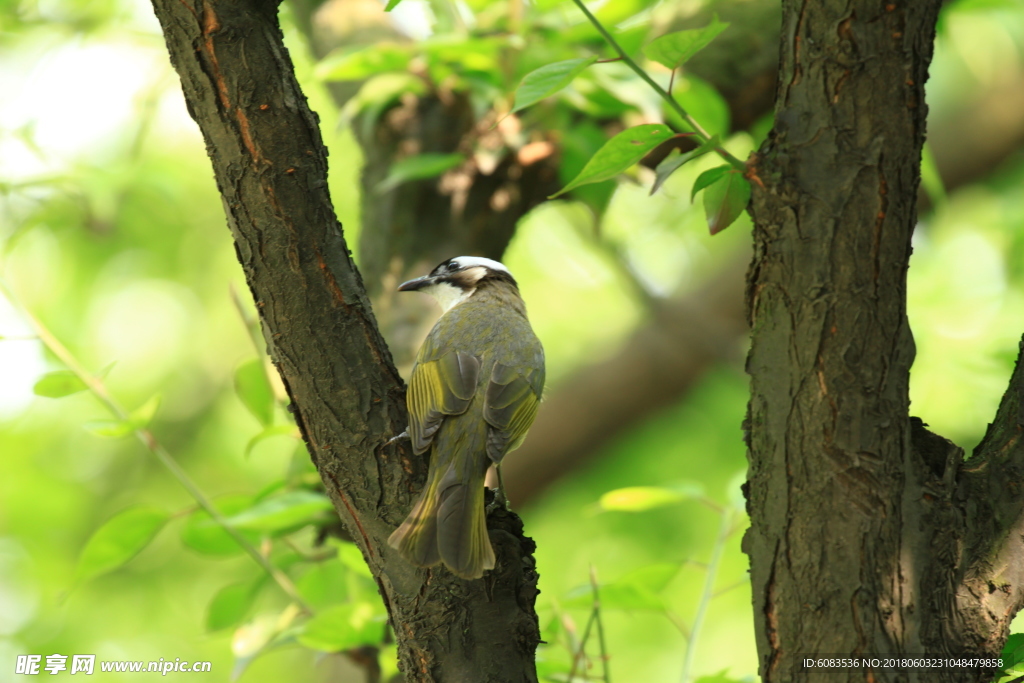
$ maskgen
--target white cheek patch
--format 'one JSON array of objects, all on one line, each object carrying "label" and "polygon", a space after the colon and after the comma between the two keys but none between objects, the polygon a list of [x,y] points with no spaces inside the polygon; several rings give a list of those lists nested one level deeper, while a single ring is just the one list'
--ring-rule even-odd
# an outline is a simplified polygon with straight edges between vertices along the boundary
[{"label": "white cheek patch", "polygon": [[421,290],[434,297],[445,313],[456,305],[468,299],[474,290],[465,290],[461,288],[445,282],[441,282]]}]

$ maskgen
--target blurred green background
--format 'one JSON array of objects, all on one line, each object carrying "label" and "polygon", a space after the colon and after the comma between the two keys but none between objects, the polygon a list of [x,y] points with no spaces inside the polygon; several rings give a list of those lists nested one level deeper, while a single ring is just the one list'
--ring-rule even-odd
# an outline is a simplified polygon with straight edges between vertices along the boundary
[{"label": "blurred green background", "polygon": [[[199,131],[187,113],[149,4],[131,0],[9,0],[0,4],[0,271],[18,306],[0,297],[0,678],[11,681],[17,654],[96,654],[100,660],[212,660],[211,680],[287,680],[362,681],[364,676],[343,657],[324,653],[250,559],[224,543],[187,541],[196,503],[137,440],[98,437],[93,421],[111,417],[88,391],[55,400],[33,395],[40,376],[64,367],[43,347],[17,306],[37,315],[92,373],[110,365],[104,383],[129,410],[160,396],[152,432],[209,497],[274,495],[282,486],[309,486],[310,468],[303,447],[285,433],[246,447],[265,428],[239,398],[235,370],[258,355],[230,290],[247,295]],[[687,673],[696,678],[725,670],[733,680],[757,675],[745,557],[738,548],[746,519],[737,507],[745,461],[741,430],[747,387],[739,341],[734,358],[712,367],[680,401],[610,442],[520,511],[536,541],[542,592],[537,605],[548,646],[540,648],[541,674],[566,681],[570,645],[587,624],[591,567],[608,595],[602,617],[615,680],[680,681],[686,642],[700,604],[707,610]],[[932,143],[948,192],[932,177],[914,242],[908,302],[918,353],[911,384],[912,412],[968,450],[979,441],[1009,377],[1024,319],[1024,166],[1022,112],[1004,92],[1024,92],[1024,4],[962,0],[945,6],[928,93],[932,120],[957,133]],[[549,395],[574,373],[614,354],[648,314],[618,262],[579,225],[593,221],[586,196],[544,203],[522,220],[504,260],[518,278],[548,359]],[[600,229],[650,293],[691,292],[746,245],[750,224],[746,216],[715,239],[708,236],[701,207],[688,200],[692,180],[715,161],[706,158],[671,177],[662,192],[647,196],[653,173],[644,168],[609,189]],[[316,545],[314,527],[304,525],[270,541],[253,535],[319,610],[339,605],[378,605],[374,588],[339,542]],[[351,247],[359,241],[361,153],[285,3],[282,20],[292,57],[331,152],[330,190]],[[79,582],[78,558],[93,532],[118,513],[143,504],[173,515],[153,541],[123,567]],[[407,33],[422,38],[442,24],[440,4],[406,0],[399,20]],[[758,131],[734,131],[727,144],[742,159],[754,148]],[[563,2],[538,3],[547,21],[579,22]],[[650,20],[649,8],[633,4],[623,17],[624,31]],[[459,3],[448,8],[464,24],[488,3]],[[579,106],[588,93],[583,85],[564,94],[565,106]],[[710,118],[725,110],[713,92],[701,101]],[[380,653],[385,675],[395,672],[393,645]],[[677,494],[633,488],[600,503],[605,493],[626,487],[666,487]],[[696,14],[707,9],[700,3],[675,3],[673,11]],[[241,584],[245,598],[232,602],[222,588]],[[719,539],[723,513],[735,520],[726,539]],[[711,583],[706,578],[717,547],[722,553]],[[287,426],[287,414],[277,406],[271,422]],[[247,660],[273,633],[276,645]],[[590,676],[601,670],[590,642]],[[1003,153],[985,156],[991,142]]]}]

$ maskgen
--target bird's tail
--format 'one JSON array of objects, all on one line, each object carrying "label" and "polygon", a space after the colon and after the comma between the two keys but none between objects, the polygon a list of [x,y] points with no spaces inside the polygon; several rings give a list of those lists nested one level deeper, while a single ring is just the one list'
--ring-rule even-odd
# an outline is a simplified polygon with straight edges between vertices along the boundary
[{"label": "bird's tail", "polygon": [[495,567],[495,557],[487,532],[484,505],[484,472],[459,472],[453,463],[441,474],[432,472],[428,485],[404,522],[389,538],[389,545],[397,549],[406,560],[417,566],[431,566],[442,561],[454,573],[464,578],[473,579],[481,577],[484,571]]}]

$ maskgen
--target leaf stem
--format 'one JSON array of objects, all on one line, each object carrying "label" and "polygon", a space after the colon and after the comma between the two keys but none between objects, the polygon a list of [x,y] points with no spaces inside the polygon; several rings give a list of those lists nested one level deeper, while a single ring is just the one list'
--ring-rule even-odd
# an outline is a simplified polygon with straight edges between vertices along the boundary
[{"label": "leaf stem", "polygon": [[595,566],[591,565],[590,570],[590,578],[593,595],[593,611],[597,629],[604,683],[611,683],[608,657],[600,611],[599,591]]},{"label": "leaf stem", "polygon": [[725,545],[731,531],[733,513],[731,508],[725,508],[722,513],[719,533],[712,551],[712,555],[709,561],[704,586],[694,619],[685,653],[681,677],[681,683],[689,683],[691,676],[691,670],[699,636],[708,605],[714,596],[714,585],[718,568]]},{"label": "leaf stem", "polygon": [[[622,60],[643,80],[684,120],[693,128],[702,143],[708,141],[711,137],[705,129],[667,92],[656,82],[631,58],[627,54],[600,22],[589,10],[582,0],[572,0],[604,38],[620,56]],[[741,170],[745,170],[745,164],[722,147],[717,147],[715,151],[734,167]]]},{"label": "leaf stem", "polygon": [[[276,567],[235,529],[217,509],[202,491],[146,427],[139,427],[133,430],[140,441],[175,478],[204,511],[273,579],[288,597],[307,613],[313,614],[314,610],[303,600],[294,584],[286,574]],[[119,420],[129,420],[129,414],[112,396],[101,379],[86,371],[77,359],[50,331],[43,323],[24,307],[5,283],[0,279],[0,291],[19,311],[28,321],[43,344],[70,370],[82,381],[99,401]]]}]

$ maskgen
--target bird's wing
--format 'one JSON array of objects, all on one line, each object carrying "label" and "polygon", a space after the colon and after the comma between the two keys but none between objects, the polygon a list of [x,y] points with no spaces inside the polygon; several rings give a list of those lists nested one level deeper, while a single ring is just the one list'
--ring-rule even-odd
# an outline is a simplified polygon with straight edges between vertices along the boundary
[{"label": "bird's wing", "polygon": [[476,391],[480,368],[480,361],[470,353],[453,351],[431,360],[420,360],[414,368],[410,381],[407,399],[409,414],[409,431],[414,453],[421,454],[429,448],[433,437],[446,416],[460,414],[466,411]]},{"label": "bird's wing", "polygon": [[522,442],[537,413],[545,379],[545,371],[543,367],[523,373],[509,366],[495,363],[485,397],[484,416],[491,428],[488,433],[487,452],[492,462],[499,463],[506,453],[518,447]]}]

